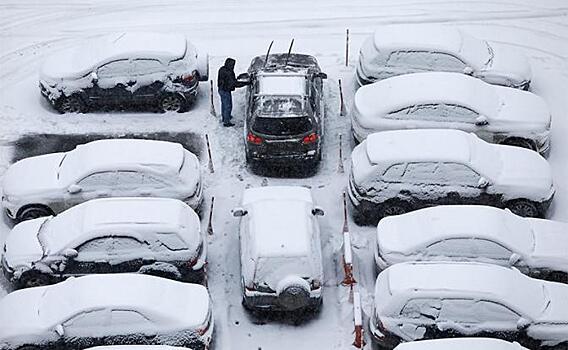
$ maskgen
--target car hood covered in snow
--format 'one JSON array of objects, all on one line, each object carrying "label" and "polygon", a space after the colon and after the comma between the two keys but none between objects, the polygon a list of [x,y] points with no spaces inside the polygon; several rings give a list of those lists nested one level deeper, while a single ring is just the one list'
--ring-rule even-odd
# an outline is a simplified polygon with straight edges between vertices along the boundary
[{"label": "car hood covered in snow", "polygon": [[31,267],[31,264],[41,259],[44,253],[38,238],[38,233],[43,223],[49,218],[46,217],[31,220],[20,223],[13,228],[6,240],[6,250],[5,257],[6,261],[11,268],[16,268],[19,266]]},{"label": "car hood covered in snow", "polygon": [[[544,287],[550,301],[545,310],[538,318],[536,321],[544,323],[559,323],[568,325],[568,307],[566,303],[568,299],[568,285],[560,283],[548,282],[544,282],[546,283]],[[568,339],[568,334],[566,334],[564,339]]]},{"label": "car hood covered in snow", "polygon": [[545,266],[555,270],[568,272],[568,224],[554,221],[538,219],[529,219],[534,233],[535,241],[534,249],[532,255],[536,266]]},{"label": "car hood covered in snow", "polygon": [[550,128],[551,118],[550,112],[546,103],[542,98],[532,93],[500,86],[494,86],[495,90],[500,97],[502,102],[499,113],[494,116],[497,121],[507,122],[519,127],[530,125],[541,130]]},{"label": "car hood covered in snow", "polygon": [[27,158],[19,161],[9,167],[4,176],[3,185],[4,194],[8,196],[23,196],[31,194],[35,195],[57,189],[61,186],[58,180],[58,171],[61,161],[65,154],[63,153],[55,153],[35,157]]},{"label": "car hood covered in snow", "polygon": [[531,81],[532,77],[531,67],[527,59],[522,53],[494,43],[490,44],[494,54],[493,59],[488,64],[483,67],[481,71],[483,75],[499,77],[503,77],[506,79],[511,80],[512,85],[518,85],[524,82]]}]

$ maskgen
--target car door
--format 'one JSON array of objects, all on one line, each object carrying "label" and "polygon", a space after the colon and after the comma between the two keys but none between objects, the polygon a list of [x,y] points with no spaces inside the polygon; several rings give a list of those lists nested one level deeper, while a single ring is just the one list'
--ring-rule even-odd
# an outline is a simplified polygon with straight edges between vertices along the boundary
[{"label": "car door", "polygon": [[109,62],[99,67],[96,71],[96,78],[92,96],[90,96],[91,101],[100,105],[115,107],[122,106],[130,103],[132,99],[132,93],[128,88],[133,85],[132,83],[131,70],[131,62],[126,59],[122,59]]},{"label": "car door", "polygon": [[514,266],[522,272],[526,274],[530,274],[530,269],[521,255],[516,253],[507,247],[497,242],[487,239],[475,238],[474,242],[478,256],[491,262],[491,263],[503,266]]},{"label": "car door", "polygon": [[111,247],[107,252],[108,256],[108,260],[114,273],[137,272],[144,265],[149,262],[154,261],[154,254],[151,250],[149,242],[135,238],[136,237],[119,232],[113,232],[112,234],[113,238]]},{"label": "car door", "polygon": [[477,247],[473,238],[452,238],[446,239],[432,243],[424,249],[423,254],[425,260],[441,260],[464,261],[478,261]]},{"label": "car door", "polygon": [[429,206],[443,203],[448,194],[448,185],[440,180],[439,173],[440,163],[436,162],[418,162],[408,163],[404,172],[401,178],[402,184],[400,192],[400,197],[408,196],[412,198],[416,206]]},{"label": "car door", "polygon": [[439,182],[445,186],[445,190],[446,198],[442,202],[449,205],[458,204],[479,204],[485,201],[485,192],[480,186],[480,182],[481,176],[466,165],[460,163],[450,162],[444,162],[439,164],[439,167],[436,173]]},{"label": "car door", "polygon": [[179,185],[176,185],[171,179],[167,179],[161,176],[155,174],[147,173],[143,173],[143,183],[140,189],[141,193],[139,194],[142,196],[158,197],[179,198],[180,196],[180,190]]},{"label": "car door", "polygon": [[155,324],[151,320],[141,313],[137,311],[123,308],[115,308],[111,310],[111,316],[110,323],[111,329],[105,345],[114,345],[124,343],[124,339],[128,337],[128,344],[153,344],[154,339],[158,334],[158,330]]},{"label": "car door", "polygon": [[110,262],[110,255],[113,249],[113,236],[103,236],[88,240],[84,242],[77,244],[76,251],[76,256],[67,258],[67,261],[63,273],[64,277],[71,276],[79,276],[89,274],[95,274],[112,273],[114,270]]},{"label": "car door", "polygon": [[449,72],[464,73],[466,66],[467,66],[461,59],[454,55],[448,53],[440,52],[435,52],[433,56],[433,67],[435,67],[435,70],[440,71]]},{"label": "car door", "polygon": [[388,58],[385,65],[385,70],[388,76],[414,73],[432,71],[434,66],[435,59],[432,52],[428,51],[414,50],[398,50],[391,53]]},{"label": "car door", "polygon": [[409,341],[427,339],[434,339],[438,337],[439,331],[436,327],[436,320],[440,312],[441,304],[440,299],[430,298],[420,298],[419,297],[408,300],[401,310],[396,323],[398,333],[404,334],[404,340]]},{"label": "car door", "polygon": [[112,171],[104,171],[91,174],[78,181],[77,183],[69,187],[68,191],[64,197],[64,202],[67,209],[77,204],[79,204],[92,199],[101,198],[106,198],[112,195],[113,188],[116,184],[117,179],[116,172]]},{"label": "car door", "polygon": [[134,171],[129,171],[121,170],[117,172],[117,179],[116,184],[114,188],[113,195],[115,197],[151,197],[153,193],[150,189],[144,186],[144,175],[142,172]]},{"label": "car door", "polygon": [[64,349],[83,349],[98,346],[105,345],[106,336],[110,330],[110,314],[108,310],[104,309],[93,309],[95,310],[81,311],[75,314],[62,323],[63,342],[65,345]]},{"label": "car door", "polygon": [[167,67],[158,60],[152,59],[134,59],[132,62],[131,79],[129,83],[129,88],[133,95],[134,103],[141,105],[146,104],[150,104],[158,99],[164,87],[167,77]]}]

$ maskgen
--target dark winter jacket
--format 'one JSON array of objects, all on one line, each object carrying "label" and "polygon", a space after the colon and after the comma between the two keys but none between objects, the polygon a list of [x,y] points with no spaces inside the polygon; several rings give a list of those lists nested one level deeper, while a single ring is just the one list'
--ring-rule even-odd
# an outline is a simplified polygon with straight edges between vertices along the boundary
[{"label": "dark winter jacket", "polygon": [[235,60],[231,58],[227,58],[223,66],[219,69],[218,74],[218,89],[224,91],[230,92],[235,90],[235,88],[241,87],[245,85],[244,83],[237,81],[236,77],[234,72]]}]

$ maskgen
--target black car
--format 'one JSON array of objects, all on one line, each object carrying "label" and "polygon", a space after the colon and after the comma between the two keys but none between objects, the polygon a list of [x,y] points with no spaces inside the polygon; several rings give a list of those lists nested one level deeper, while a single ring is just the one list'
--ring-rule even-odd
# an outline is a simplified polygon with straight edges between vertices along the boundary
[{"label": "black car", "polygon": [[119,109],[129,109],[133,107],[148,107],[162,111],[182,112],[187,110],[197,95],[199,81],[208,81],[208,54],[200,53],[183,35],[143,33],[123,33],[108,36],[91,41],[82,46],[62,51],[48,58],[41,69],[39,86],[42,94],[56,110],[62,113],[81,113],[102,108]]},{"label": "black car", "polygon": [[265,56],[258,56],[253,59],[247,73],[238,77],[250,82],[247,93],[245,132],[246,138],[246,158],[249,163],[261,161],[275,161],[287,164],[295,161],[317,163],[321,158],[321,144],[324,131],[324,114],[323,79],[327,78],[326,74],[322,73],[317,61],[314,57],[302,54],[272,54]]}]

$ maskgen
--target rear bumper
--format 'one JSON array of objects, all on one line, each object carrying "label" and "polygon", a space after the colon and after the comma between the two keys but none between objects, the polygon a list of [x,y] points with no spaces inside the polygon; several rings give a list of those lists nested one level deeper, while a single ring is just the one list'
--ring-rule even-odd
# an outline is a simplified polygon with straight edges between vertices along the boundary
[{"label": "rear bumper", "polygon": [[[275,293],[266,293],[255,291],[249,291],[245,289],[243,299],[244,306],[250,309],[255,309],[259,311],[263,310],[266,311],[287,311],[280,306],[278,295]],[[311,310],[309,309],[317,310],[320,306],[322,302],[322,288],[310,292],[310,297],[307,306],[302,309],[305,310]]]}]

